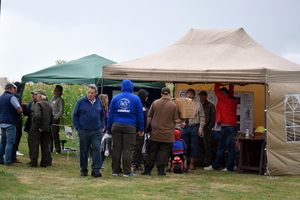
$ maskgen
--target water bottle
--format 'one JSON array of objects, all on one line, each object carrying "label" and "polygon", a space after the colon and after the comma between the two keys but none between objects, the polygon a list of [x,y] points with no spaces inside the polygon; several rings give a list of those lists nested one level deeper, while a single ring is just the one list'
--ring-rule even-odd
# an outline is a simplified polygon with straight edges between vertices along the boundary
[{"label": "water bottle", "polygon": [[246,131],[245,137],[248,138],[249,138],[249,128],[247,126]]}]

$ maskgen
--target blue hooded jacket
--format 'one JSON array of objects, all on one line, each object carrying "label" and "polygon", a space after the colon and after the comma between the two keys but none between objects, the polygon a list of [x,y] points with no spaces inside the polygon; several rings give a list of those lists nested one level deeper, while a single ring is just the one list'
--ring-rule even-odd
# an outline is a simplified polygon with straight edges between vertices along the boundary
[{"label": "blue hooded jacket", "polygon": [[113,98],[110,104],[108,117],[107,124],[107,130],[110,131],[113,123],[116,123],[130,125],[134,126],[138,128],[138,131],[144,131],[144,120],[142,104],[140,98],[132,93],[134,87],[133,83],[129,80],[123,80],[121,89],[121,93],[113,97]]}]

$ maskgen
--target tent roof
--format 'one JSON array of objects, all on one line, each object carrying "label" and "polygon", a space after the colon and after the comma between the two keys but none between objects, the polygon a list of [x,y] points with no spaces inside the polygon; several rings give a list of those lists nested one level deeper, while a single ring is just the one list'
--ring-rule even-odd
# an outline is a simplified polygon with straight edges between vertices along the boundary
[{"label": "tent roof", "polygon": [[101,83],[102,71],[102,67],[105,65],[115,64],[116,62],[110,60],[102,57],[95,54],[93,54],[79,59],[56,65],[46,68],[30,74],[24,75],[22,78],[22,83],[31,82],[42,82],[48,84],[56,83],[75,84],[83,85],[94,84],[98,85]]},{"label": "tent roof", "polygon": [[300,65],[284,59],[272,53],[264,48],[255,41],[245,32],[243,28],[237,28],[235,29],[192,29],[180,39],[172,45],[161,51],[144,57],[129,61],[103,67],[103,78],[108,79],[122,79],[127,78],[133,80],[146,80],[172,82],[232,82],[247,83],[284,82],[299,82],[300,69]]},{"label": "tent roof", "polygon": [[[48,84],[58,83],[57,84],[63,83],[68,84],[74,84],[83,85],[94,84],[101,87],[102,67],[105,65],[115,64],[116,62],[110,60],[95,54],[93,54],[79,59],[56,65],[25,75],[22,78],[22,83],[31,82],[37,83],[40,82]],[[136,87],[160,88],[165,86],[160,82],[136,82],[132,81]],[[104,80],[104,86],[121,86],[121,81],[113,80]]]}]

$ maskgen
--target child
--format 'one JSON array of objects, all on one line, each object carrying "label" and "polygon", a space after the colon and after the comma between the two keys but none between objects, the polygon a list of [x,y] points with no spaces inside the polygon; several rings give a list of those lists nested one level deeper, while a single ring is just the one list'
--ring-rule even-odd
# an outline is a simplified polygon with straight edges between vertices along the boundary
[{"label": "child", "polygon": [[171,172],[172,167],[172,163],[173,159],[177,156],[179,156],[181,160],[182,160],[184,164],[184,168],[183,170],[184,172],[188,172],[188,170],[186,166],[185,154],[186,150],[186,146],[184,142],[180,137],[180,130],[174,130],[175,142],[172,143],[172,148],[171,159],[168,165],[168,169],[165,171],[170,172]]}]

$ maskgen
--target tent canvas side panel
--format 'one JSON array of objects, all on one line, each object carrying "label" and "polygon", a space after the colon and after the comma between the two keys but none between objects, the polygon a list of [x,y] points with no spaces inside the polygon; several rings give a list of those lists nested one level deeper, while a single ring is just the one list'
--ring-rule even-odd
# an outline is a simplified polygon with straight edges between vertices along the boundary
[{"label": "tent canvas side panel", "polygon": [[287,143],[286,139],[285,106],[285,95],[292,94],[300,94],[300,90],[299,83],[270,83],[269,86],[269,104],[267,118],[268,118],[267,137],[267,152],[268,170],[267,172],[271,175],[299,175],[300,173],[299,167],[300,161],[300,141],[297,142]]}]

